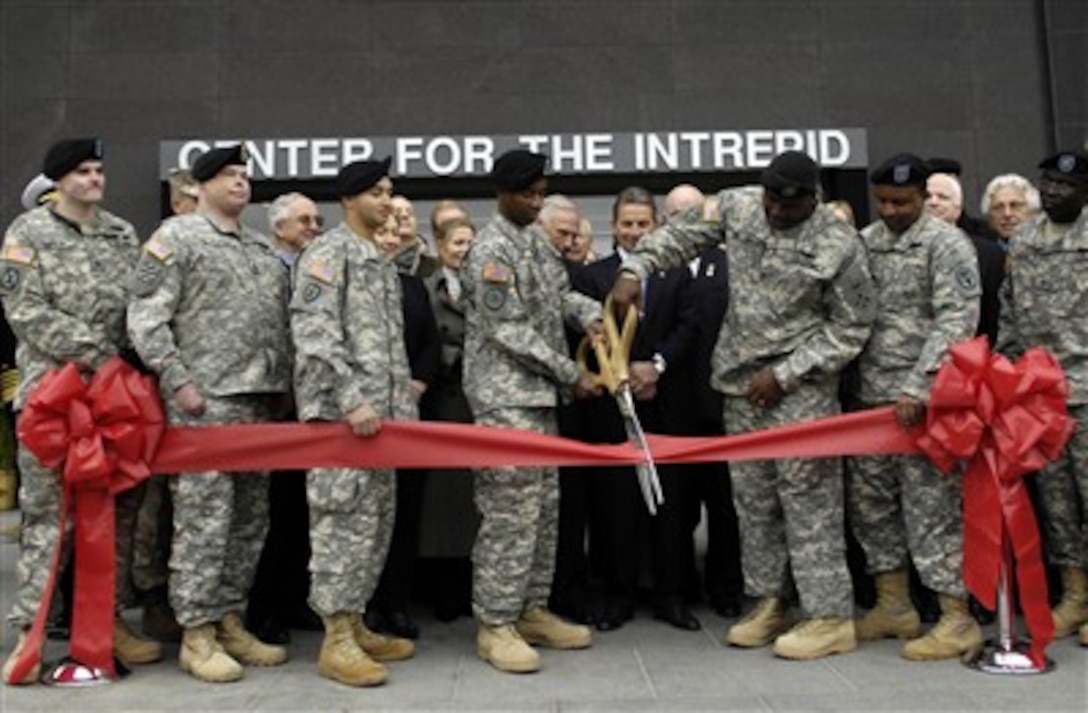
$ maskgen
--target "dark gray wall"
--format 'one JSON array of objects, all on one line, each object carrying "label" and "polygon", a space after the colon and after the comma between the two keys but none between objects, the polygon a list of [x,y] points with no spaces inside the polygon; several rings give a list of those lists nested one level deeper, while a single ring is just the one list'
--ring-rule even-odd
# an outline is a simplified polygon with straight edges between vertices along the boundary
[{"label": "dark gray wall", "polygon": [[604,0],[496,2],[313,0],[0,0],[0,219],[6,224],[18,211],[18,195],[50,143],[63,136],[100,135],[108,143],[109,205],[146,232],[158,218],[157,146],[164,138],[496,133],[856,126],[868,128],[873,161],[900,150],[959,157],[968,171],[968,196],[973,202],[985,177],[1010,170],[1028,173],[1054,143],[1057,117],[1050,91],[1059,90],[1062,140],[1083,140],[1086,124],[1085,17],[1083,0],[927,0],[876,2],[809,0],[610,2]]}]

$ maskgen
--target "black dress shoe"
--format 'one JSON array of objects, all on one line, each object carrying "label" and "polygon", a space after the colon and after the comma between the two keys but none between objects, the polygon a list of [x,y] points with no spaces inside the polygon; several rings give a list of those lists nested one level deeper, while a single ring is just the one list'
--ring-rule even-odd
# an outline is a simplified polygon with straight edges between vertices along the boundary
[{"label": "black dress shoe", "polygon": [[633,618],[633,608],[630,603],[613,601],[606,604],[595,623],[597,630],[603,632],[612,631],[620,628]]},{"label": "black dress shoe", "polygon": [[448,623],[457,619],[461,613],[461,608],[456,601],[449,599],[439,599],[435,604],[435,617],[439,622]]},{"label": "black dress shoe", "polygon": [[374,632],[385,633],[387,625],[384,613],[378,609],[370,608],[363,614],[363,620],[367,628]]},{"label": "black dress shoe", "polygon": [[268,617],[256,623],[250,630],[259,640],[265,643],[277,645],[285,645],[290,643],[291,639],[290,633],[287,627],[279,620],[273,617]]},{"label": "black dress shoe", "polygon": [[385,630],[383,633],[402,638],[411,639],[416,639],[419,635],[419,629],[407,612],[402,610],[385,612]]},{"label": "black dress shoe", "polygon": [[306,631],[324,631],[324,624],[321,618],[311,609],[307,605],[299,608],[291,615],[287,619],[289,628]]},{"label": "black dress shoe", "polygon": [[727,596],[711,597],[710,604],[715,613],[724,618],[736,618],[740,616],[741,612],[741,606],[738,598]]},{"label": "black dress shoe", "polygon": [[701,629],[701,624],[682,601],[668,601],[654,607],[654,618],[666,622],[674,627],[683,630],[694,631]]}]

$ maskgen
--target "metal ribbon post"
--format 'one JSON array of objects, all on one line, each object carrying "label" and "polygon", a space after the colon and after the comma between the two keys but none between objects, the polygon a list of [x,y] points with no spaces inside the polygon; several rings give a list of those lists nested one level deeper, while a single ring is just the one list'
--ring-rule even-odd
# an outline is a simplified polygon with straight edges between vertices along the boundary
[{"label": "metal ribbon post", "polygon": [[1048,656],[1043,667],[1037,667],[1029,655],[1030,642],[1017,636],[1015,621],[1015,584],[1013,580],[1013,555],[1011,541],[1007,531],[1003,527],[1002,538],[1002,557],[997,588],[997,612],[998,638],[988,640],[983,648],[965,662],[969,667],[985,673],[1005,675],[1032,675],[1050,672],[1057,666]]}]

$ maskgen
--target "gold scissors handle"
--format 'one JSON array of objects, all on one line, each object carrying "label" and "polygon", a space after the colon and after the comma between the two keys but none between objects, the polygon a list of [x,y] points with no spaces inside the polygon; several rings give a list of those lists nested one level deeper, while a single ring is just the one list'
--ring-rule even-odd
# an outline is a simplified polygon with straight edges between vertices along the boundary
[{"label": "gold scissors handle", "polygon": [[[638,418],[629,383],[629,356],[637,327],[638,317],[637,310],[629,306],[624,316],[622,329],[617,327],[611,295],[605,300],[603,321],[604,335],[595,339],[584,337],[576,351],[576,359],[582,369],[595,377],[596,383],[607,389],[616,400],[623,420],[627,438],[643,453],[643,462],[635,465],[636,473],[644,500],[650,513],[655,515],[658,507],[664,500],[659,478],[644,432]],[[594,352],[598,366],[598,372],[591,371],[586,364],[590,347]]]},{"label": "gold scissors handle", "polygon": [[[582,339],[576,352],[577,363],[586,372],[595,377],[595,382],[615,395],[620,388],[629,381],[628,361],[637,328],[638,318],[637,311],[629,306],[624,316],[622,330],[617,327],[611,295],[605,300],[603,317],[604,337],[595,339],[587,336]],[[594,372],[588,368],[588,353],[591,348],[596,356],[598,370]]]}]

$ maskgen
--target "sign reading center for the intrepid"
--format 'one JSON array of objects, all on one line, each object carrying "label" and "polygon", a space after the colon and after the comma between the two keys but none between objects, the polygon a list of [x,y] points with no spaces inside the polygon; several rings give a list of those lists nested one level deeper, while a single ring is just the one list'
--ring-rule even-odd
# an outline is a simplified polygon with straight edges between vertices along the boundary
[{"label": "sign reading center for the intrepid", "polygon": [[[257,180],[317,179],[334,177],[341,166],[353,161],[393,156],[393,176],[419,178],[487,175],[495,158],[510,149],[521,147],[549,154],[552,172],[574,174],[744,171],[764,168],[776,154],[789,150],[807,151],[823,168],[865,168],[868,164],[867,132],[862,128],[816,129],[710,130],[619,133],[602,132],[550,134],[246,139],[252,177]],[[160,143],[160,177],[164,179],[173,167],[189,168],[197,156],[212,147],[233,144],[241,139],[166,140]]]}]

